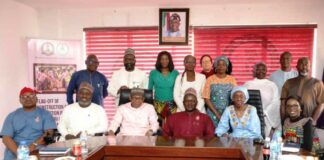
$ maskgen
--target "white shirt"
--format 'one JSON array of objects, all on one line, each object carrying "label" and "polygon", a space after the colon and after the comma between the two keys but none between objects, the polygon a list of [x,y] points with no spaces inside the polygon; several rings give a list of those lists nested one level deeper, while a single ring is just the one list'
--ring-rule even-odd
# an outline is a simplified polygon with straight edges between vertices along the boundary
[{"label": "white shirt", "polygon": [[[189,82],[187,80],[186,72],[183,77],[182,76],[182,74],[178,75],[178,76],[176,79],[174,87],[174,101],[176,102],[177,108],[177,112],[180,112],[185,111],[184,105],[183,104],[183,100],[185,91],[189,88],[193,88],[195,89],[197,93],[197,97],[198,103],[196,108],[202,113],[206,113],[204,100],[202,96],[202,94],[206,79],[205,77],[206,76],[199,73],[195,72],[195,81]],[[181,83],[181,78],[182,78],[182,82]]]},{"label": "white shirt", "polygon": [[132,88],[138,88],[147,89],[148,87],[148,79],[145,72],[140,70],[135,67],[133,71],[130,72],[126,71],[124,67],[119,70],[115,71],[114,71],[108,87],[108,90],[109,94],[115,97],[115,102],[117,107],[118,106],[119,100],[119,94],[117,94],[117,93],[121,86],[126,86],[131,89]]},{"label": "white shirt", "polygon": [[280,128],[281,124],[280,113],[280,101],[278,89],[275,83],[267,79],[260,79],[254,78],[256,79],[247,82],[243,85],[248,89],[255,89],[260,90],[261,94],[261,98],[262,102],[263,110],[265,117],[266,128],[265,129],[266,136],[268,136],[272,127],[275,128]]},{"label": "white shirt", "polygon": [[85,108],[80,107],[80,105],[76,102],[65,107],[61,116],[60,119],[58,126],[58,131],[61,133],[63,141],[66,135],[71,134],[76,136],[79,132],[86,131],[89,135],[93,135],[97,133],[107,132],[108,124],[108,119],[105,110],[100,106],[94,103],[91,103],[91,105]]},{"label": "white shirt", "polygon": [[291,71],[287,72],[285,72],[280,69],[274,72],[270,75],[269,80],[270,80],[276,84],[278,88],[278,92],[280,96],[281,94],[282,88],[286,80],[297,77],[298,76],[298,72],[295,70],[291,69]]},{"label": "white shirt", "polygon": [[145,135],[147,131],[151,129],[154,133],[158,130],[159,126],[158,121],[158,117],[154,108],[155,107],[150,104],[144,103],[138,108],[134,108],[131,106],[131,102],[124,104],[117,108],[117,110],[112,122],[111,123],[109,129],[115,132],[119,126],[121,126],[119,135],[143,136]]}]

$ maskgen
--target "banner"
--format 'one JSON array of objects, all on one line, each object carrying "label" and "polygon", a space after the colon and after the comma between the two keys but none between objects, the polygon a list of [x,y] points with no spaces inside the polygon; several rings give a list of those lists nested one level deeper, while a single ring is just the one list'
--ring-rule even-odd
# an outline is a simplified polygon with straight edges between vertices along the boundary
[{"label": "banner", "polygon": [[75,71],[80,70],[80,63],[83,58],[81,55],[81,41],[73,40],[56,40],[34,39],[28,39],[28,50],[29,82],[29,86],[32,86],[40,93],[36,96],[38,97],[38,101],[37,105],[51,112],[57,123],[64,108],[67,104],[66,99],[66,89],[68,85],[72,75]]}]

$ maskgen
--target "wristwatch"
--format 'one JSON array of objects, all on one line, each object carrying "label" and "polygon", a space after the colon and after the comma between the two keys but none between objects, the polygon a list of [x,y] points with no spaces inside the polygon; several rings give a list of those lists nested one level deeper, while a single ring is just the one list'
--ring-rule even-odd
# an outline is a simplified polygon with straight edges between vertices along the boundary
[{"label": "wristwatch", "polygon": [[38,146],[38,143],[36,142],[31,143],[36,147]]}]

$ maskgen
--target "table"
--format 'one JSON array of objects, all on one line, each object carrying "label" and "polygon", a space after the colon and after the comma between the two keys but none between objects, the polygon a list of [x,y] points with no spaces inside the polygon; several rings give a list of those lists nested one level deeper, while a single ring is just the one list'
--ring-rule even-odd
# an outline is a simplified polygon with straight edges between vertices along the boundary
[{"label": "table", "polygon": [[[161,160],[166,159],[177,160],[184,159],[188,160],[209,159],[251,159],[255,160],[263,158],[262,149],[263,146],[259,145],[254,145],[252,139],[235,138],[229,137],[228,138],[224,137],[219,138],[215,137],[211,138],[193,139],[187,139],[150,136],[118,136],[113,138],[111,137],[102,136],[100,137],[92,137],[88,139],[89,154],[83,156],[82,159],[95,160],[107,159],[112,160],[116,159],[120,160],[139,159],[156,159]],[[62,142],[58,142],[50,145],[50,146],[61,147],[71,147],[74,141],[73,140]],[[315,156],[311,153],[302,150],[302,151],[298,153],[293,154],[300,157]],[[44,160],[51,160],[55,157],[49,157],[39,156],[39,159]]]}]

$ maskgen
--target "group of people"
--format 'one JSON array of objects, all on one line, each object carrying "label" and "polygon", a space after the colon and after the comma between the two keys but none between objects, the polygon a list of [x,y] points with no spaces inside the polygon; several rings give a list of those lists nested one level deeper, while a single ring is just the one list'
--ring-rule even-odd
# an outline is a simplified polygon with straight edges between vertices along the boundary
[{"label": "group of people", "polygon": [[[275,130],[282,131],[284,140],[302,144],[305,149],[312,151],[320,148],[320,140],[317,135],[314,127],[324,108],[324,89],[323,82],[309,76],[310,62],[308,58],[300,58],[297,63],[297,72],[290,67],[292,54],[285,52],[280,56],[281,69],[271,74],[270,79],[266,79],[267,71],[267,65],[262,62],[255,64],[253,68],[254,79],[238,87],[235,77],[231,75],[232,69],[232,64],[226,56],[220,56],[213,59],[208,55],[201,56],[200,63],[203,69],[200,74],[195,70],[196,64],[196,58],[191,55],[185,56],[184,61],[185,71],[180,74],[174,67],[171,54],[165,50],[158,54],[155,69],[150,72],[149,77],[146,76],[145,72],[135,67],[136,61],[135,50],[127,48],[123,59],[124,67],[114,72],[109,83],[105,76],[97,70],[100,60],[94,55],[89,55],[86,60],[87,69],[79,71],[73,74],[67,90],[67,100],[69,105],[65,107],[57,127],[53,118],[49,112],[37,106],[37,91],[30,88],[23,88],[20,93],[20,101],[23,107],[13,112],[6,118],[1,133],[3,141],[6,146],[5,159],[11,159],[16,156],[17,144],[22,140],[27,140],[30,150],[34,150],[39,144],[44,144],[43,137],[50,134],[57,128],[63,140],[79,138],[82,132],[92,136],[106,134],[110,136],[119,135],[151,136],[158,134],[165,136],[188,138],[222,136],[228,136],[244,138],[260,138],[270,137]],[[261,126],[259,116],[255,107],[247,103],[249,99],[248,89],[260,89],[265,123],[265,137],[261,135]],[[103,100],[109,94],[115,97],[117,110],[110,124],[103,106]],[[120,93],[125,89],[130,89],[129,102],[118,106]],[[143,89],[149,89],[154,91],[154,104],[144,103],[145,98]],[[76,103],[72,98],[76,92]],[[318,131],[323,133],[322,129],[317,128]]]}]

